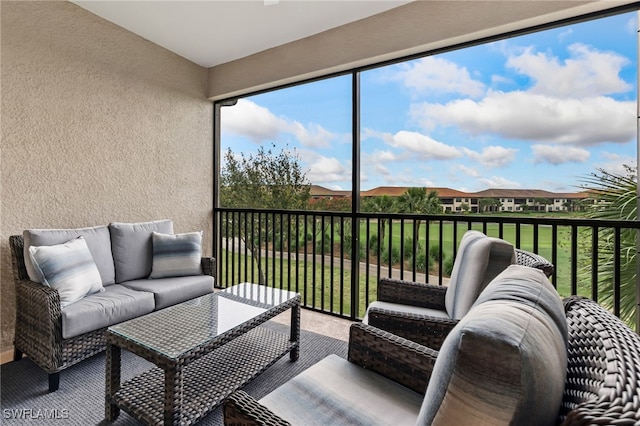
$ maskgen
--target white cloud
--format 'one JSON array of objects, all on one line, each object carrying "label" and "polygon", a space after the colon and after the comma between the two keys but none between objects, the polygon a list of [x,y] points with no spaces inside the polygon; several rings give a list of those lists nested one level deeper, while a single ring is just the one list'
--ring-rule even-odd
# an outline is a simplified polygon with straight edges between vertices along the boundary
[{"label": "white cloud", "polygon": [[558,40],[562,43],[565,39],[566,38],[570,37],[573,33],[573,29],[569,28],[561,32],[558,36]]},{"label": "white cloud", "polygon": [[308,180],[315,183],[323,183],[336,182],[351,181],[351,169],[348,164],[343,163],[339,159],[322,156],[316,156],[315,160],[311,165],[306,175]]},{"label": "white cloud", "polygon": [[531,146],[533,154],[533,159],[534,163],[550,163],[556,165],[572,162],[579,163],[586,162],[590,157],[590,152],[584,149],[569,146],[547,145],[537,144]]},{"label": "white cloud", "polygon": [[301,145],[316,148],[329,147],[332,140],[336,139],[338,136],[318,125],[313,123],[306,126],[297,121],[275,115],[268,109],[246,99],[240,99],[235,106],[224,108],[221,114],[222,131],[250,138],[254,143],[260,143],[264,141],[273,141],[284,134],[290,134],[297,138]]},{"label": "white cloud", "polygon": [[383,151],[379,150],[375,150],[372,154],[363,154],[366,158],[364,159],[368,162],[376,163],[385,162],[392,162],[398,160],[398,156],[392,152],[387,150]]},{"label": "white cloud", "polygon": [[531,48],[526,49],[521,55],[508,57],[506,65],[535,80],[535,84],[529,91],[533,93],[562,98],[579,98],[627,92],[634,87],[620,78],[619,73],[622,67],[629,63],[628,59],[614,52],[606,52],[597,50],[592,47],[578,43],[574,43],[568,47],[570,58],[561,63],[558,58],[542,52],[536,52]]},{"label": "white cloud", "polygon": [[461,173],[469,177],[471,177],[476,178],[481,176],[478,170],[472,167],[468,167],[464,165],[460,164],[455,164],[457,165],[452,166],[451,170],[456,176],[457,174]]},{"label": "white cloud", "polygon": [[380,164],[375,164],[374,169],[378,174],[386,176],[391,175],[390,169]]},{"label": "white cloud", "polygon": [[628,20],[625,26],[626,31],[630,34],[634,36],[637,32],[638,30],[638,25],[637,14],[633,14]]},{"label": "white cloud", "polygon": [[387,134],[383,134],[383,140],[389,145],[396,148],[401,148],[410,152],[424,160],[445,160],[457,158],[463,155],[458,148],[439,142],[427,136],[420,133],[407,131],[399,131],[395,135]]},{"label": "white cloud", "polygon": [[517,182],[511,181],[503,177],[494,176],[489,178],[487,177],[478,179],[478,183],[479,183],[481,187],[492,188],[519,188],[522,186]]},{"label": "white cloud", "polygon": [[433,56],[431,56],[406,64],[398,65],[399,70],[392,74],[391,80],[400,80],[404,86],[419,93],[440,94],[454,93],[474,97],[482,96],[485,90],[485,85],[481,82],[473,79],[470,75],[467,69],[445,59]]},{"label": "white cloud", "polygon": [[481,153],[471,150],[467,148],[463,148],[464,153],[471,159],[481,164],[486,167],[490,167],[494,168],[499,167],[504,167],[513,161],[518,150],[505,148],[501,146],[489,146],[484,148]]},{"label": "white cloud", "polygon": [[276,139],[288,126],[287,120],[277,117],[266,108],[258,105],[248,100],[240,99],[235,106],[224,108],[221,113],[221,126],[223,131],[227,131],[231,133],[247,137],[258,143],[263,141]]},{"label": "white cloud", "polygon": [[602,155],[606,161],[596,163],[595,167],[599,169],[603,169],[608,172],[619,175],[627,175],[628,173],[625,166],[637,167],[637,162],[636,158],[629,156],[617,154],[615,153],[603,152]]},{"label": "white cloud", "polygon": [[445,104],[425,103],[412,105],[411,115],[427,130],[440,126],[456,126],[473,135],[486,134],[494,134],[505,138],[579,145],[586,146],[606,142],[626,143],[635,138],[636,126],[636,101],[617,101],[611,98],[602,96],[582,99],[564,99],[519,91],[511,92],[492,92],[479,102],[469,99],[458,99]]}]

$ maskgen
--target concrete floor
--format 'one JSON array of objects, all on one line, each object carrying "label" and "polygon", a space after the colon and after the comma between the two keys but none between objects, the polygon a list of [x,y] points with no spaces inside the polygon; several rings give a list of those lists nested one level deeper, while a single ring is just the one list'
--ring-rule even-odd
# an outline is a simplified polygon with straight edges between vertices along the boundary
[{"label": "concrete floor", "polygon": [[[307,309],[301,308],[301,329],[317,333],[348,342],[349,331],[352,321],[313,311]],[[275,321],[286,324],[290,324],[290,311],[286,311],[273,319]]]}]

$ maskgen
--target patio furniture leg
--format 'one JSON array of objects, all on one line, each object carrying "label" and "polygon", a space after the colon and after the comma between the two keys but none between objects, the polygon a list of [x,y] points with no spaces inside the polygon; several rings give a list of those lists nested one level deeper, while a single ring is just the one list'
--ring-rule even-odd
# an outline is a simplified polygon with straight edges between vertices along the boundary
[{"label": "patio furniture leg", "polygon": [[14,352],[13,361],[18,361],[23,358],[23,352],[16,348],[14,348]]},{"label": "patio furniture leg", "polygon": [[300,307],[298,303],[291,308],[291,316],[290,337],[290,341],[297,343],[295,347],[291,350],[290,355],[290,360],[294,361],[298,360],[299,356],[300,330]]},{"label": "patio furniture leg", "polygon": [[121,348],[111,344],[107,344],[106,353],[106,381],[105,404],[105,419],[108,421],[113,421],[119,416],[119,409],[116,405],[112,403],[112,396],[120,389],[121,371]]},{"label": "patio furniture leg", "polygon": [[164,373],[165,381],[164,414],[164,425],[176,425],[182,423],[183,391],[183,384],[184,386],[182,366],[180,364],[167,368]]},{"label": "patio furniture leg", "polygon": [[59,389],[60,373],[61,372],[57,372],[55,373],[51,373],[48,375],[49,391],[50,392],[54,392],[58,390]]}]

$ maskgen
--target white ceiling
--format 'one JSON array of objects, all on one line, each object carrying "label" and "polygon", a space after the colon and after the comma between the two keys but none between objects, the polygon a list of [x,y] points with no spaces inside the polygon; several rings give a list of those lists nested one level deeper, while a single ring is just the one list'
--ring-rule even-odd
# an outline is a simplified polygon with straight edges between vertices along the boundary
[{"label": "white ceiling", "polygon": [[410,2],[406,0],[230,0],[189,1],[185,0],[167,1],[159,0],[123,1],[72,0],[75,4],[189,60],[207,68],[249,55],[374,15]]}]

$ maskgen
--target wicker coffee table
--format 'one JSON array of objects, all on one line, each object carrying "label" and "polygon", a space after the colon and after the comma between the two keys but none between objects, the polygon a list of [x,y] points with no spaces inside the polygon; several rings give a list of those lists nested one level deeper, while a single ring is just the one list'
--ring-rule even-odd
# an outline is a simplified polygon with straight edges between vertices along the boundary
[{"label": "wicker coffee table", "polygon": [[[291,361],[298,360],[299,342],[300,295],[296,293],[244,283],[227,289],[151,313],[147,315],[109,327],[107,332],[105,416],[107,421],[114,421],[121,409],[146,424],[187,425],[197,422],[219,405],[230,393],[246,384],[289,352]],[[126,349],[158,366],[121,384],[121,349]],[[280,313],[291,308],[291,324],[289,336],[259,325]]]}]

